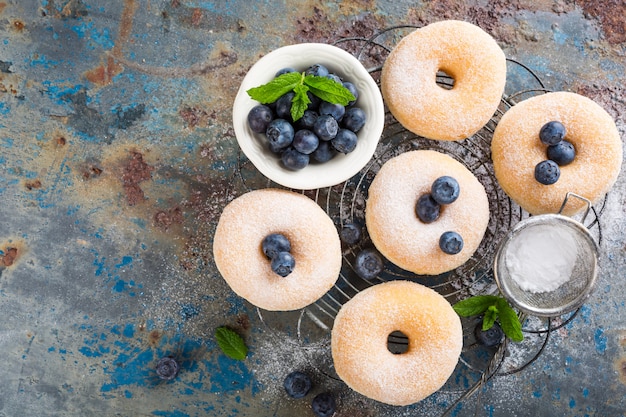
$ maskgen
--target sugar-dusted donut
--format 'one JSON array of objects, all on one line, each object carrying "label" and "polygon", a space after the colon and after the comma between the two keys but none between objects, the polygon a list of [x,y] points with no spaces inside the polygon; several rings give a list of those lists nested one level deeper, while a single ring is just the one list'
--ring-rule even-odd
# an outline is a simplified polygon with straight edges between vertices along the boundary
[{"label": "sugar-dusted donut", "polygon": [[[437,292],[420,284],[408,281],[389,281],[368,288],[358,294],[342,306],[334,322],[331,337],[332,358],[337,375],[352,389],[368,397],[387,404],[404,406],[418,402],[440,389],[454,371],[461,352],[463,340],[461,321],[448,301]],[[400,354],[392,354],[387,347],[388,336],[395,331],[401,331],[408,339],[408,350]]]},{"label": "sugar-dusted donut", "polygon": [[[471,136],[483,127],[491,118],[499,105],[506,81],[506,57],[494,39],[479,27],[467,22],[452,20],[447,20],[433,23],[418,29],[403,38],[392,51],[384,63],[381,75],[381,85],[384,101],[395,118],[407,129],[418,135],[431,139],[446,140],[459,140]],[[436,83],[436,76],[440,70],[453,78],[454,84],[452,89],[443,88]]]},{"label": "sugar-dusted donut", "polygon": [[[503,115],[494,132],[491,147],[495,176],[504,191],[525,210],[532,214],[557,213],[569,191],[595,202],[605,196],[617,179],[622,163],[622,145],[618,130],[611,116],[599,105],[589,98],[570,92],[551,92],[526,99],[516,104]],[[539,138],[539,133],[543,125],[551,121],[559,121],[566,129],[565,139],[574,145],[575,155],[573,162],[560,167],[560,177],[553,185],[543,185],[535,179],[534,171],[537,164],[547,159],[546,147]],[[562,212],[566,215],[572,215],[586,207],[582,200],[570,199]]]},{"label": "sugar-dusted donut", "polygon": [[[328,215],[312,200],[304,195],[289,191],[274,189],[263,189],[249,192],[238,197],[225,207],[218,222],[213,243],[214,260],[219,271],[234,292],[256,306],[266,310],[279,311],[295,310],[313,303],[330,289],[338,278],[342,260],[340,241],[337,230]],[[296,261],[294,271],[285,277],[278,276],[271,268],[270,262],[262,251],[262,240],[271,233],[281,233],[290,240],[292,253]]]},{"label": "sugar-dusted donut", "polygon": [[[366,205],[366,227],[374,245],[386,258],[401,268],[418,274],[435,275],[454,269],[467,261],[480,245],[489,221],[489,204],[484,187],[466,167],[448,155],[432,150],[417,150],[404,153],[385,162],[370,185]],[[442,206],[439,218],[431,223],[424,223],[416,216],[416,205],[419,198],[429,192],[434,181],[441,176],[450,176],[456,179],[460,186],[460,194],[456,201],[448,205]],[[448,231],[455,231],[462,236],[464,243],[463,248],[459,253],[452,255],[442,252],[438,243],[441,235]]]}]

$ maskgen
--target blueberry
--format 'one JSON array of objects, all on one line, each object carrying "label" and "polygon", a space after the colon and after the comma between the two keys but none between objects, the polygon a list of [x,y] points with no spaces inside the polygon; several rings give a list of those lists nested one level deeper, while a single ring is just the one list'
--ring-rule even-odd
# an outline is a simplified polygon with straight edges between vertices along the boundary
[{"label": "blueberry", "polygon": [[325,77],[329,75],[329,71],[324,65],[320,64],[315,64],[311,66],[305,71],[306,76],[307,75],[312,75],[316,76]]},{"label": "blueberry", "polygon": [[325,141],[321,141],[316,149],[310,156],[313,160],[319,163],[323,163],[327,162],[336,156],[337,152],[331,145],[330,142]]},{"label": "blueberry", "polygon": [[333,395],[327,392],[319,394],[313,398],[312,403],[312,409],[314,413],[317,417],[331,417],[335,413],[336,409],[336,405],[335,400]]},{"label": "blueberry", "polygon": [[322,100],[317,96],[309,91],[307,91],[307,95],[310,101],[310,102],[307,106],[307,110],[317,110]]},{"label": "blueberry", "polygon": [[536,165],[534,174],[536,180],[542,184],[546,185],[550,185],[556,183],[560,176],[560,171],[559,167],[555,161],[549,160],[544,160]]},{"label": "blueberry", "polygon": [[361,108],[357,107],[352,107],[347,109],[342,122],[343,127],[352,131],[356,133],[365,125],[366,119],[366,114]]},{"label": "blueberry", "polygon": [[352,152],[356,147],[358,138],[356,134],[350,130],[346,129],[339,129],[336,136],[331,140],[331,144],[333,148],[342,153],[346,154]]},{"label": "blueberry", "polygon": [[502,341],[504,335],[500,325],[495,321],[491,328],[485,331],[482,330],[482,321],[474,328],[474,333],[476,340],[478,343],[487,347],[493,347],[499,345]]},{"label": "blueberry", "polygon": [[440,212],[440,205],[433,198],[430,193],[421,195],[417,201],[416,208],[416,213],[418,217],[422,222],[427,223],[431,223],[435,221],[439,216]]},{"label": "blueberry", "polygon": [[291,248],[290,242],[288,238],[282,234],[278,233],[268,234],[263,240],[262,243],[262,250],[265,255],[270,259],[275,257],[279,252],[290,252]]},{"label": "blueberry", "polygon": [[362,279],[371,280],[377,277],[383,271],[383,259],[377,250],[370,248],[366,248],[358,253],[355,259],[355,271]]},{"label": "blueberry", "polygon": [[294,371],[287,375],[284,381],[284,387],[286,391],[289,396],[296,399],[305,397],[308,393],[312,387],[312,383],[310,377],[306,374],[302,372],[298,371]]},{"label": "blueberry", "polygon": [[336,136],[339,129],[338,123],[332,116],[328,115],[320,115],[316,121],[314,125],[313,130],[320,140],[328,141],[332,139]]},{"label": "blueberry", "polygon": [[269,124],[273,119],[273,112],[268,106],[264,105],[257,105],[252,108],[248,114],[247,118],[249,126],[251,130],[257,133],[265,133]]},{"label": "blueberry", "polygon": [[436,179],[433,183],[431,187],[431,196],[437,203],[442,204],[450,204],[454,202],[458,197],[460,192],[460,188],[458,183],[456,179],[452,177],[448,176],[443,176]]},{"label": "blueberry", "polygon": [[157,362],[156,367],[156,372],[158,377],[163,380],[172,380],[179,374],[180,366],[173,356],[167,356],[162,358]]},{"label": "blueberry", "polygon": [[292,101],[295,95],[295,92],[288,92],[279,98],[276,102],[276,106],[275,110],[277,117],[283,119],[291,121],[292,120],[291,113]]},{"label": "blueberry", "polygon": [[343,225],[343,226],[340,232],[340,239],[345,243],[349,245],[355,244],[361,239],[362,231],[361,227],[355,223],[351,222]]},{"label": "blueberry", "polygon": [[288,73],[296,72],[296,69],[295,69],[291,67],[286,67],[281,69],[276,72],[275,77]]},{"label": "blueberry", "polygon": [[266,136],[269,142],[271,151],[277,153],[289,146],[292,143],[294,135],[294,130],[292,125],[287,120],[281,119],[275,119],[270,122],[266,131]]},{"label": "blueberry", "polygon": [[281,160],[285,168],[292,170],[299,170],[305,168],[309,163],[310,159],[309,155],[299,152],[292,147],[289,147],[283,151],[281,155]]},{"label": "blueberry", "polygon": [[355,100],[349,102],[347,106],[351,106],[355,103],[359,96],[358,90],[354,84],[350,82],[344,81],[343,86],[350,91],[355,98]]},{"label": "blueberry", "polygon": [[298,128],[303,129],[307,129],[312,130],[315,123],[320,115],[316,111],[312,110],[305,110],[303,116],[296,122]]},{"label": "blueberry", "polygon": [[282,277],[288,276],[293,270],[295,266],[295,259],[291,253],[287,252],[278,252],[271,260],[271,268],[274,272]]},{"label": "blueberry", "polygon": [[567,165],[573,161],[575,157],[575,149],[572,143],[566,140],[563,140],[555,145],[548,146],[547,153],[548,159],[552,160],[558,164],[556,165],[562,166]]},{"label": "blueberry", "polygon": [[325,77],[332,80],[340,84],[343,84],[342,80],[338,75],[333,73],[330,73]]},{"label": "blueberry", "polygon": [[557,121],[550,121],[542,126],[539,133],[539,137],[542,143],[549,145],[555,145],[565,138],[566,130],[563,124]]},{"label": "blueberry", "polygon": [[293,146],[297,151],[307,155],[310,154],[317,149],[319,142],[318,137],[311,131],[306,129],[302,129],[297,131],[294,136],[294,139],[292,143]]},{"label": "blueberry", "polygon": [[459,253],[463,248],[463,239],[461,235],[456,232],[452,231],[446,231],[440,236],[439,243],[439,247],[444,253],[453,255]]},{"label": "blueberry", "polygon": [[341,121],[345,114],[346,109],[343,105],[331,103],[326,101],[323,101],[319,104],[318,111],[320,115],[329,115],[339,122]]}]

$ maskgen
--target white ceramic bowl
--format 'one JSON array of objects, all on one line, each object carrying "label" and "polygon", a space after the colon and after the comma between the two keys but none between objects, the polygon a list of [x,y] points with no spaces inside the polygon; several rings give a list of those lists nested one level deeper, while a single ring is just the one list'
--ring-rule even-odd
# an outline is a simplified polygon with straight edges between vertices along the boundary
[{"label": "white ceramic bowl", "polygon": [[[376,83],[364,67],[354,56],[342,49],[328,44],[306,43],[282,47],[267,54],[254,64],[243,79],[233,105],[233,124],[237,140],[243,152],[261,173],[278,184],[294,189],[307,190],[332,186],[345,181],[359,172],[373,156],[384,127],[384,110],[382,96]],[[279,156],[269,150],[266,139],[263,134],[257,134],[250,129],[247,120],[248,113],[258,103],[247,94],[248,89],[264,84],[272,80],[278,70],[288,66],[303,71],[315,63],[322,64],[345,81],[351,81],[359,91],[357,106],[365,111],[367,119],[366,124],[357,134],[358,140],[355,150],[345,155],[340,153],[327,163],[312,163],[300,171],[289,170],[283,167]]]}]

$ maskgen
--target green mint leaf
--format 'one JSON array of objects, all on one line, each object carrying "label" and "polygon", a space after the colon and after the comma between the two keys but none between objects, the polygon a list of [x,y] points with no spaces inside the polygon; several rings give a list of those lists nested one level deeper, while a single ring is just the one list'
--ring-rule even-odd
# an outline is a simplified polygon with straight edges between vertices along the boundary
[{"label": "green mint leaf", "polygon": [[223,352],[225,354],[229,357],[236,360],[244,360],[248,354],[248,349],[242,337],[231,329],[223,326],[216,328],[215,335],[218,345]]},{"label": "green mint leaf", "polygon": [[477,296],[474,296],[458,302],[454,304],[453,308],[457,314],[463,317],[467,317],[479,315],[484,313],[491,306],[495,305],[499,297],[491,295],[481,295]]},{"label": "green mint leaf", "polygon": [[482,328],[483,332],[488,330],[492,327],[495,322],[498,315],[498,310],[495,304],[488,307],[488,308],[485,312],[483,319]]},{"label": "green mint leaf", "polygon": [[517,313],[508,303],[504,298],[499,298],[497,305],[500,324],[505,335],[515,342],[521,342],[524,338],[522,331],[522,326]]},{"label": "green mint leaf", "polygon": [[328,102],[345,106],[351,101],[355,99],[354,95],[340,83],[328,78],[324,77],[310,75],[306,75],[303,80],[304,84],[308,86],[311,92],[321,99]]},{"label": "green mint leaf", "polygon": [[273,103],[285,94],[293,90],[297,86],[303,84],[303,74],[296,72],[292,72],[283,74],[275,78],[270,82],[260,86],[252,88],[247,90],[248,95],[253,99],[263,104]]},{"label": "green mint leaf", "polygon": [[296,86],[293,90],[295,94],[292,100],[291,114],[293,121],[299,120],[303,115],[308,105],[311,101],[306,93],[310,90],[306,85],[301,84]]}]

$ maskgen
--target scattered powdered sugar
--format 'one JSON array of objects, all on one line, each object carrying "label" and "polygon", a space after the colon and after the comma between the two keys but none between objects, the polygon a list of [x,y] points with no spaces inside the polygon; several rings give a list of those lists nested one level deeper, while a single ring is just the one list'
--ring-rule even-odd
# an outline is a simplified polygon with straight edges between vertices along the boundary
[{"label": "scattered powdered sugar", "polygon": [[529,227],[521,231],[510,243],[506,255],[506,263],[510,276],[522,289],[533,293],[554,291],[570,279],[578,254],[577,242],[568,229],[557,226],[546,225],[539,227]]}]

